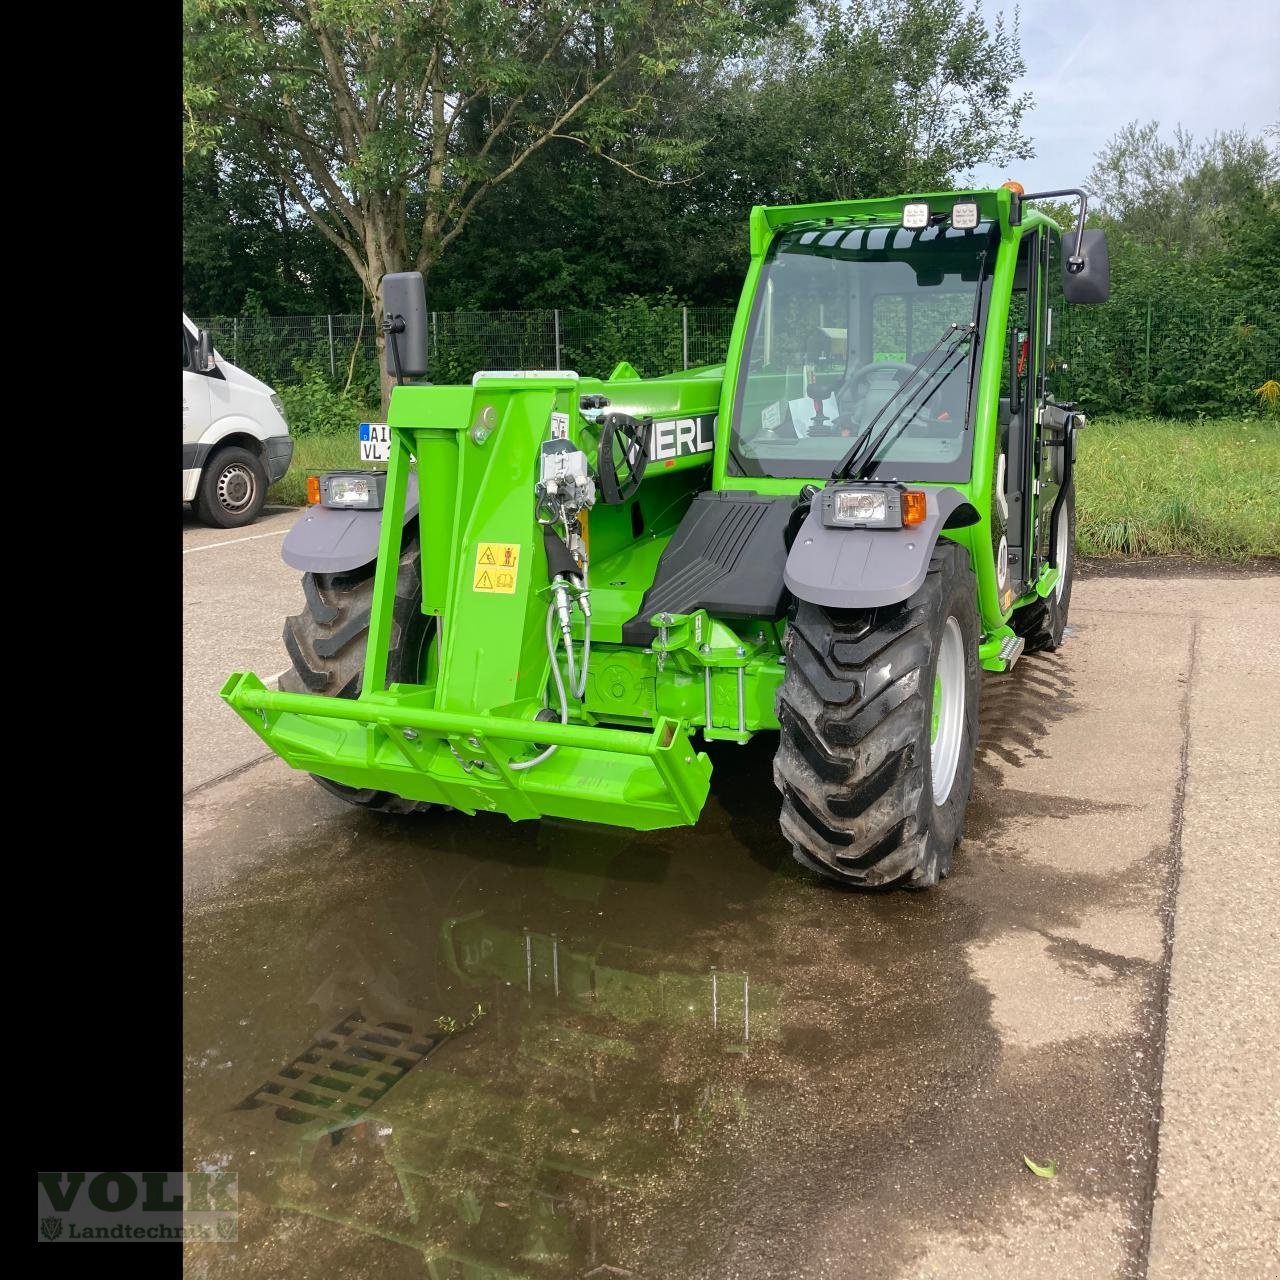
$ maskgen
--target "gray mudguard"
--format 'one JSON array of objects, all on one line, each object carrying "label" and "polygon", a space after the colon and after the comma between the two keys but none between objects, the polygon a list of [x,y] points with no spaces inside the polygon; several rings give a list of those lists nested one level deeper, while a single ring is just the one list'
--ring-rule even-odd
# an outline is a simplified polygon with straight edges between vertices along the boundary
[{"label": "gray mudguard", "polygon": [[942,527],[956,509],[967,501],[964,495],[953,488],[929,488],[926,519],[919,525],[897,529],[843,529],[824,526],[819,503],[816,498],[790,549],[784,572],[785,585],[796,598],[824,607],[855,609],[879,607],[908,599],[923,584],[933,550]]},{"label": "gray mudguard", "polygon": [[[315,505],[308,507],[286,535],[281,552],[284,562],[295,569],[320,573],[346,572],[376,561],[382,512],[338,509]],[[408,476],[404,517],[405,523],[416,516],[418,508],[418,487],[416,474]]]}]

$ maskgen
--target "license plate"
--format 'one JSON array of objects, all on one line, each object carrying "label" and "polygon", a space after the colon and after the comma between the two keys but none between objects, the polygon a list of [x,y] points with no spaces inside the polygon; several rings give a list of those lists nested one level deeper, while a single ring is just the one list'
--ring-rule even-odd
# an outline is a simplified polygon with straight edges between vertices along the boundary
[{"label": "license plate", "polygon": [[389,462],[391,439],[388,424],[360,423],[359,428],[359,457],[361,462]]}]

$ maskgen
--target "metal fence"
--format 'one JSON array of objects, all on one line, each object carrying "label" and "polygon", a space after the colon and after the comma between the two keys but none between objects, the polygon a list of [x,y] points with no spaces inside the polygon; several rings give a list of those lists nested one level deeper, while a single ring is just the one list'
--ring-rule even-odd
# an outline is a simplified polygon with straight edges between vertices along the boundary
[{"label": "metal fence", "polygon": [[[1137,411],[1191,416],[1256,405],[1255,391],[1264,381],[1280,378],[1280,329],[1273,317],[1241,315],[1229,298],[1206,297],[1196,309],[1172,308],[1160,302],[1117,298],[1105,307],[1069,309],[1062,322],[1061,353],[1068,365],[1067,392],[1096,412]],[[608,310],[432,311],[429,328],[431,378],[438,382],[466,382],[477,369],[572,369],[586,376],[605,377],[624,359],[644,376],[720,362],[725,357],[734,315],[732,308],[655,305],[637,297]],[[370,315],[204,317],[195,322],[212,331],[219,349],[235,363],[276,386],[288,386],[316,373],[341,387],[348,382],[376,395],[376,336]]]},{"label": "metal fence", "polygon": [[[433,381],[468,380],[477,369],[573,369],[587,376],[605,376],[624,358],[646,376],[720,362],[725,357],[734,315],[731,308],[652,306],[638,302],[607,311],[564,309],[537,311],[436,311],[429,316],[429,358]],[[371,316],[350,314],[308,316],[193,317],[193,323],[212,332],[217,346],[233,363],[276,385],[291,385],[313,371],[343,384],[355,366],[356,372],[376,360],[376,334]]]}]

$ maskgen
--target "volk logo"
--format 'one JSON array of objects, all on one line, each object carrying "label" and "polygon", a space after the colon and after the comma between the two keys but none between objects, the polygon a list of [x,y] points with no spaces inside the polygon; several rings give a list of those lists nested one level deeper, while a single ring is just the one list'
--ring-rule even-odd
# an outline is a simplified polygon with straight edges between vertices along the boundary
[{"label": "volk logo", "polygon": [[39,1173],[38,1178],[38,1240],[48,1242],[100,1240],[204,1240],[229,1241],[237,1239],[238,1189],[236,1174],[220,1170],[187,1174],[158,1172]]},{"label": "volk logo", "polygon": [[697,417],[654,422],[650,430],[649,457],[655,461],[673,460],[694,454],[711,452],[714,448],[714,433],[717,414]]}]

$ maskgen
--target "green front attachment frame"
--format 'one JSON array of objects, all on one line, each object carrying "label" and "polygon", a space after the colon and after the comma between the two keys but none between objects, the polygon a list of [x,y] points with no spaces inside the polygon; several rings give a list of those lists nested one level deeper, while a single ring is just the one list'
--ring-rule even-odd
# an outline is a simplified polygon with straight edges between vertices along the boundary
[{"label": "green front attachment frame", "polygon": [[[402,387],[394,392],[389,419],[392,437],[362,692],[353,700],[269,690],[253,673],[233,673],[220,695],[291,766],[351,787],[381,791],[470,813],[489,811],[520,819],[551,816],[644,830],[695,823],[709,791],[711,761],[693,748],[683,722],[659,715],[639,727],[605,728],[592,723],[536,720],[546,703],[550,666],[544,633],[550,588],[540,530],[532,515],[538,452],[554,413],[568,415],[570,437],[592,456],[596,429],[579,414],[580,381],[550,376],[525,379],[485,379],[474,387]],[[423,684],[386,684],[410,457],[419,470],[422,610],[437,621]],[[670,418],[715,412],[719,379],[631,381],[644,389],[647,412]],[[557,751],[531,769],[512,768],[548,746]],[[496,550],[505,575],[481,577]],[[689,470],[691,492],[705,477]]]}]

